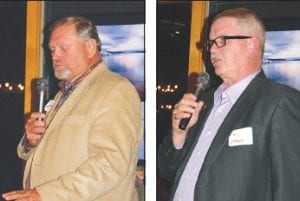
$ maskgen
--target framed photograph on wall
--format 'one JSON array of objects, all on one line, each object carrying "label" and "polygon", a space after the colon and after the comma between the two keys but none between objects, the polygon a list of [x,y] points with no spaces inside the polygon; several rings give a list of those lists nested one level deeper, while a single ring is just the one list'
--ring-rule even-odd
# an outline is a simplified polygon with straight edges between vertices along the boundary
[{"label": "framed photograph on wall", "polygon": [[[144,34],[144,24],[140,23],[141,24],[132,24],[110,25],[96,25],[97,30],[101,41],[101,54],[103,59],[108,65],[111,70],[127,78],[135,87],[140,97],[141,103],[142,118],[144,122],[145,83],[144,73],[145,61]],[[140,148],[138,157],[140,161],[144,161],[145,159],[144,141],[143,141]]]}]

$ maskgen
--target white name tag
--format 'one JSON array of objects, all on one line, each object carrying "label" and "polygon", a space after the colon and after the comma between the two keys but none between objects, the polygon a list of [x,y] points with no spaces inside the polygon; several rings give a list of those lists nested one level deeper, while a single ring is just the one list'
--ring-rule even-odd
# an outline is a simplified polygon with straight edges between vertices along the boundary
[{"label": "white name tag", "polygon": [[237,129],[232,131],[229,137],[228,145],[231,147],[236,146],[248,145],[252,145],[253,143],[253,134],[252,127],[244,127],[246,128]]},{"label": "white name tag", "polygon": [[49,100],[48,102],[44,107],[44,111],[49,112],[47,111],[51,111],[50,110],[54,104],[54,100]]}]

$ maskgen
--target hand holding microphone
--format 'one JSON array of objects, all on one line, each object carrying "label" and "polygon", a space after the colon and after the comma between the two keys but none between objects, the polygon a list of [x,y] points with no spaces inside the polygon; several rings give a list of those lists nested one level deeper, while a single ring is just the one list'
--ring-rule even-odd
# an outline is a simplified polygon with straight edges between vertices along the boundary
[{"label": "hand holding microphone", "polygon": [[[205,72],[198,74],[196,85],[196,89],[194,93],[195,97],[196,95],[196,100],[197,102],[200,101],[206,88],[208,87],[210,78],[209,74]],[[179,128],[183,130],[185,130],[190,120],[192,115],[189,116],[191,117],[181,119],[179,124]]]},{"label": "hand holding microphone", "polygon": [[202,108],[205,102],[201,101],[203,94],[205,90],[209,85],[209,74],[205,72],[204,73],[200,73],[197,77],[196,84],[196,89],[194,93],[195,94],[190,93],[186,93],[180,101],[175,105],[172,116],[173,116],[172,125],[172,135],[173,143],[174,147],[180,149],[183,144],[185,140],[187,132],[187,126],[191,127],[197,120],[198,118],[199,113]]},{"label": "hand holding microphone", "polygon": [[38,112],[34,112],[32,113],[31,113],[25,124],[25,133],[27,142],[29,145],[29,146],[33,147],[38,145],[46,128],[45,120],[44,122],[43,119],[45,118],[45,114],[43,113]]},{"label": "hand holding microphone", "polygon": [[46,128],[45,121],[44,122],[45,116],[43,107],[48,95],[48,80],[44,78],[39,78],[41,79],[37,79],[35,87],[36,92],[37,96],[38,107],[38,111],[36,112],[31,113],[25,124],[25,132],[27,141],[29,145],[34,147],[34,146],[38,145]]},{"label": "hand holding microphone", "polygon": [[[196,89],[194,93],[194,94],[196,97],[196,102],[200,101],[206,88],[209,86],[209,82],[210,78],[208,73],[204,72],[203,73],[199,73],[198,77],[197,75],[196,85]],[[190,112],[190,116],[185,118],[181,118],[180,122],[179,123],[179,127],[181,130],[185,130],[187,126],[190,121],[192,115]],[[189,97],[186,96],[186,99],[185,97],[181,100],[182,102],[182,104],[187,104],[189,101]],[[189,106],[192,107],[194,107],[194,105]],[[190,99],[192,99],[191,97]],[[194,101],[193,99],[192,101]],[[187,103],[184,103],[185,102]],[[176,116],[175,117],[176,119]]]}]

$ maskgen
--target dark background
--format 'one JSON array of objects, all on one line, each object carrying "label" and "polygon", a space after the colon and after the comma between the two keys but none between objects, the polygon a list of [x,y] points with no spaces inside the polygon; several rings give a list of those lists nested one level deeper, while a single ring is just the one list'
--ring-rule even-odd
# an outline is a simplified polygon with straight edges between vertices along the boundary
[{"label": "dark background", "polygon": [[22,161],[17,158],[16,147],[23,132],[24,97],[24,91],[13,90],[11,91],[7,90],[3,85],[5,81],[15,85],[21,82],[24,86],[25,58],[26,21],[26,2],[0,2],[0,52],[1,61],[0,70],[0,81],[1,85],[0,92],[0,133],[1,137],[0,144],[0,156],[1,160],[0,171],[0,193],[1,193],[21,187],[22,167]]},{"label": "dark background", "polygon": [[[161,109],[160,106],[168,103],[175,104],[186,90],[188,78],[187,76],[188,72],[189,48],[190,32],[191,2],[179,2],[177,3],[159,3],[157,6],[157,46],[156,44],[157,52],[156,59],[157,57],[156,75],[157,85],[167,86],[168,84],[173,85],[178,85],[178,90],[174,93],[169,93],[157,92],[157,142],[158,144],[162,141],[160,133],[165,133],[169,126],[170,109]],[[175,32],[180,32],[180,34],[176,34]]]}]

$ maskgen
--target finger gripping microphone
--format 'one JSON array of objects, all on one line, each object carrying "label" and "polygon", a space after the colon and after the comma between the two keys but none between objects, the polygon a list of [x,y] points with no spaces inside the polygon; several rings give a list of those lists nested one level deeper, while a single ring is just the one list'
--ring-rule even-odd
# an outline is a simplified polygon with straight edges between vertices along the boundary
[{"label": "finger gripping microphone", "polygon": [[43,112],[43,107],[48,95],[48,80],[44,78],[39,78],[36,83],[36,87],[38,96],[38,112]]},{"label": "finger gripping microphone", "polygon": [[[204,72],[200,73],[199,73],[196,80],[196,88],[194,93],[197,98],[197,102],[202,99],[200,98],[202,97],[205,90],[209,85],[210,77],[208,73]],[[179,124],[179,128],[182,130],[185,130],[191,118],[192,117],[187,117],[189,118],[184,118],[180,120]]]}]

